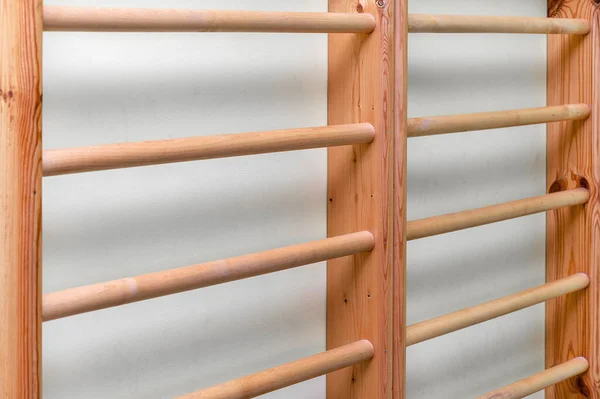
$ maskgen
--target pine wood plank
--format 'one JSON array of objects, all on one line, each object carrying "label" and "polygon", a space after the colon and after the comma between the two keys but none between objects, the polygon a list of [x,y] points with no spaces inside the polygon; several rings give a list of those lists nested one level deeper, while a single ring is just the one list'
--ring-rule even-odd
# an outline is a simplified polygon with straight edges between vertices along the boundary
[{"label": "pine wood plank", "polygon": [[42,26],[41,0],[1,0],[0,5],[0,337],[0,398],[35,399],[41,397],[40,370],[41,312],[40,272],[41,260],[41,141],[41,62]]},{"label": "pine wood plank", "polygon": [[406,237],[405,210],[406,188],[406,74],[407,0],[329,0],[329,12],[369,13],[376,17],[377,26],[372,34],[329,35],[329,59],[328,108],[329,124],[368,122],[375,126],[375,138],[372,143],[328,149],[328,237],[362,229],[370,231],[376,238],[373,252],[328,261],[327,347],[331,349],[361,339],[367,339],[373,343],[376,353],[371,361],[329,374],[327,380],[327,399],[405,398],[405,255]]},{"label": "pine wood plank", "polygon": [[584,374],[559,383],[546,389],[546,398],[552,399],[600,398],[600,331],[598,327],[600,313],[600,209],[598,201],[598,189],[600,182],[600,149],[598,140],[600,93],[600,50],[599,29],[600,7],[598,0],[549,0],[548,4],[550,16],[557,18],[581,18],[591,22],[591,32],[586,36],[553,35],[548,37],[548,106],[570,103],[584,103],[591,106],[591,116],[583,121],[568,121],[548,125],[547,142],[547,184],[550,192],[584,186],[589,188],[591,195],[589,204],[547,212],[547,281],[553,281],[577,272],[583,272],[589,275],[591,285],[584,291],[571,294],[548,303],[546,309],[546,368],[554,367],[578,356],[586,357],[590,364],[589,370]]}]

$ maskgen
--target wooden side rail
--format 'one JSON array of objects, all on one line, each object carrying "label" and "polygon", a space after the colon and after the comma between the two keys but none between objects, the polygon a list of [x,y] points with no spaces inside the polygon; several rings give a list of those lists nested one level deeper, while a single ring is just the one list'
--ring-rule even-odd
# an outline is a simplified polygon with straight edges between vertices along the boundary
[{"label": "wooden side rail", "polygon": [[546,281],[558,280],[576,272],[587,273],[591,282],[587,289],[562,300],[549,302],[546,307],[545,354],[546,368],[567,362],[575,356],[585,357],[589,363],[589,370],[579,377],[552,385],[545,392],[547,399],[600,399],[600,209],[600,181],[599,177],[600,163],[600,2],[595,0],[548,0],[549,16],[561,18],[581,18],[590,22],[592,29],[590,35],[579,37],[552,35],[547,38],[547,105],[582,103],[589,104],[593,114],[583,121],[547,125],[546,187],[551,191],[562,190],[580,186],[588,187],[591,194],[590,202],[583,207],[561,209],[546,214]]},{"label": "wooden side rail", "polygon": [[42,318],[46,321],[172,294],[288,269],[330,259],[371,251],[374,246],[374,238],[370,232],[363,231],[316,241],[220,260],[163,271],[69,289],[49,294],[43,295]]},{"label": "wooden side rail", "polygon": [[241,378],[186,395],[180,396],[175,399],[242,399],[251,398],[261,395],[304,381],[369,360],[374,357],[374,346],[367,340],[361,340],[356,342],[349,344],[266,370]]},{"label": "wooden side rail", "polygon": [[567,105],[492,112],[413,118],[408,120],[408,137],[418,137],[443,134],[502,128],[573,120],[583,120],[589,117],[591,110],[587,104],[570,104]]},{"label": "wooden side rail", "polygon": [[475,399],[519,399],[524,398],[532,394],[573,377],[583,374],[589,369],[589,363],[584,357],[579,357],[553,367],[524,379],[499,389],[478,397]]},{"label": "wooden side rail", "polygon": [[589,201],[590,195],[589,191],[583,187],[515,201],[508,202],[501,204],[444,215],[409,221],[407,228],[407,240],[413,240],[497,222],[560,208],[583,204]]},{"label": "wooden side rail", "polygon": [[372,123],[377,137],[369,144],[328,148],[327,175],[327,235],[332,236],[365,230],[372,232],[376,243],[373,251],[355,256],[332,259],[327,264],[326,347],[332,349],[357,340],[368,339],[376,350],[371,362],[328,374],[326,380],[326,397],[330,399],[405,399],[405,336],[406,238],[406,180],[407,38],[407,0],[329,0],[329,12],[363,12],[373,15],[378,24],[370,35],[328,35],[328,98],[327,109],[329,125],[363,122]]},{"label": "wooden side rail", "polygon": [[375,20],[370,13],[339,13],[248,11],[226,10],[196,10],[111,8],[59,6],[44,6],[44,31],[93,31],[100,32],[115,31],[138,32],[284,32],[307,33],[369,33],[375,29]]},{"label": "wooden side rail", "polygon": [[45,176],[50,176],[140,166],[258,154],[356,144],[372,143],[375,135],[374,127],[368,123],[353,124],[247,133],[185,138],[92,146],[67,149],[44,150],[43,155],[43,171]]},{"label": "wooden side rail", "polygon": [[581,290],[589,286],[590,280],[586,274],[578,273],[571,276],[524,291],[482,304],[408,326],[406,336],[406,344],[409,346],[490,320],[549,300],[570,293]]},{"label": "wooden side rail", "polygon": [[425,15],[411,14],[408,21],[409,27],[409,32],[416,33],[509,33],[532,34],[562,34],[585,35],[590,32],[591,26],[587,20],[567,18],[560,19],[556,18],[489,16],[451,15]]}]

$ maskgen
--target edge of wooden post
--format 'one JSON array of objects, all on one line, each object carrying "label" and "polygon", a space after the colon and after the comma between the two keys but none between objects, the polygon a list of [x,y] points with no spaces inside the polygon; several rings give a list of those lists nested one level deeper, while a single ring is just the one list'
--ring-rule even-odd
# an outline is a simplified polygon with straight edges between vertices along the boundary
[{"label": "edge of wooden post", "polygon": [[42,0],[4,0],[0,9],[0,48],[2,60],[0,67],[0,398],[37,399],[41,397],[41,157],[42,61]]},{"label": "edge of wooden post", "polygon": [[328,124],[370,122],[375,128],[375,140],[371,143],[328,149],[328,236],[334,236],[360,228],[371,232],[375,238],[375,246],[372,252],[328,261],[327,322],[327,348],[333,348],[360,339],[367,339],[373,343],[376,353],[371,361],[329,374],[327,378],[327,399],[355,398],[360,399],[405,399],[405,265],[406,231],[405,215],[406,187],[406,75],[407,63],[406,42],[408,29],[406,0],[365,0],[360,2],[345,0],[329,0],[329,12],[356,12],[371,13],[377,21],[377,26],[372,34],[329,35]]},{"label": "edge of wooden post", "polygon": [[548,37],[548,106],[577,102],[590,105],[592,112],[588,119],[580,121],[567,121],[548,125],[547,142],[547,184],[549,193],[582,186],[589,189],[591,195],[588,204],[547,212],[547,282],[554,281],[573,273],[582,272],[589,276],[591,285],[586,289],[546,303],[546,367],[551,368],[579,356],[587,358],[590,363],[589,370],[584,374],[561,382],[546,389],[546,399],[600,398],[600,272],[600,206],[599,202],[600,172],[600,116],[598,112],[600,105],[600,6],[596,0],[548,0],[549,16],[559,18],[580,18],[590,21],[592,28],[588,36],[553,35]]}]

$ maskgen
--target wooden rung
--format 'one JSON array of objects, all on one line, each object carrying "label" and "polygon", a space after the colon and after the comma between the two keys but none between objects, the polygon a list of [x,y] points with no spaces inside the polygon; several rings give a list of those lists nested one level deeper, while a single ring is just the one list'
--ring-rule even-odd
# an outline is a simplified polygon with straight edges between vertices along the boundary
[{"label": "wooden rung", "polygon": [[408,120],[408,137],[418,137],[443,134],[501,128],[573,120],[582,120],[589,117],[591,110],[587,104],[571,104],[567,105],[493,112],[414,118]]},{"label": "wooden rung", "polygon": [[376,23],[374,17],[368,13],[286,12],[264,11],[206,10],[146,9],[109,8],[61,6],[43,6],[44,31],[85,31],[106,32],[110,31],[129,32],[285,32],[308,33],[369,33],[374,30]]},{"label": "wooden rung", "polygon": [[103,145],[65,149],[47,150],[43,152],[43,176],[50,176],[131,167],[249,155],[317,148],[369,143],[374,139],[375,134],[373,126],[368,123],[354,124],[260,132],[174,139]]},{"label": "wooden rung", "polygon": [[507,16],[479,16],[457,15],[430,15],[410,14],[408,20],[408,28],[410,33],[510,33],[533,34],[568,34],[585,35],[589,33],[591,28],[590,23],[583,19],[525,17]]},{"label": "wooden rung", "polygon": [[406,345],[409,346],[496,318],[572,292],[586,288],[590,281],[587,275],[583,273],[578,273],[562,279],[492,301],[408,326],[406,333]]},{"label": "wooden rung", "polygon": [[374,358],[374,347],[368,340],[362,340],[288,363],[199,391],[178,397],[175,399],[242,399],[251,398],[317,377]]},{"label": "wooden rung", "polygon": [[583,187],[520,200],[513,201],[491,206],[417,220],[409,221],[407,228],[407,240],[414,240],[483,225],[542,212],[564,207],[577,205],[586,203],[590,197],[589,191]]},{"label": "wooden rung", "polygon": [[507,386],[478,397],[475,399],[521,399],[567,379],[580,375],[587,371],[589,367],[588,361],[584,357],[579,357],[553,367]]},{"label": "wooden rung", "polygon": [[371,251],[374,246],[374,238],[370,232],[363,231],[262,252],[147,274],[69,289],[49,294],[43,295],[42,320],[47,321],[83,313],[200,288],[284,270],[335,258]]},{"label": "wooden rung", "polygon": [[[325,13],[258,11],[214,10],[137,9],[60,6],[44,6],[44,31],[82,31],[175,32],[291,32],[314,33],[370,33],[375,29],[376,21],[370,13]],[[428,15],[410,14],[408,21],[409,32],[418,33],[534,33],[588,34],[590,30],[590,22],[580,19],[448,15]]]}]

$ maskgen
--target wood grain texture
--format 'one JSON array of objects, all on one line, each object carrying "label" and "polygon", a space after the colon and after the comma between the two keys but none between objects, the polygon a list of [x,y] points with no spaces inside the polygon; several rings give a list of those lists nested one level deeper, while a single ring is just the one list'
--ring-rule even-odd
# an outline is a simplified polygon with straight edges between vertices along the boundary
[{"label": "wood grain texture", "polygon": [[41,287],[41,134],[41,61],[42,29],[41,0],[1,0],[0,5],[0,216],[0,397],[8,399],[36,399],[41,397],[40,351],[41,347],[41,317],[40,313]]},{"label": "wood grain texture", "polygon": [[600,210],[598,201],[600,178],[600,143],[598,139],[600,123],[598,108],[600,104],[600,6],[597,0],[566,0],[558,2],[551,0],[548,4],[551,17],[584,19],[590,22],[591,32],[586,36],[575,36],[557,35],[548,37],[548,106],[570,103],[584,103],[590,105],[592,112],[587,120],[557,123],[548,125],[547,142],[547,183],[550,192],[582,186],[589,188],[591,198],[587,205],[552,211],[547,214],[547,281],[553,281],[577,272],[584,272],[591,278],[588,290],[568,295],[561,300],[551,302],[546,309],[546,367],[550,368],[578,356],[586,357],[591,365],[585,374],[554,385],[546,390],[546,398],[551,399],[600,398],[600,269]]},{"label": "wood grain texture", "polygon": [[207,136],[102,145],[66,149],[44,150],[43,155],[43,176],[50,176],[122,168],[228,157],[317,148],[371,142],[374,137],[374,127],[367,123],[305,128],[223,135]]},{"label": "wood grain texture", "polygon": [[375,129],[375,140],[370,144],[331,148],[328,152],[328,235],[333,236],[350,232],[356,229],[371,231],[375,238],[375,247],[371,253],[328,261],[327,330],[327,347],[332,348],[361,339],[367,339],[374,344],[375,354],[372,361],[330,374],[327,379],[327,399],[379,399],[386,398],[403,399],[405,395],[405,288],[406,108],[406,66],[407,4],[406,0],[329,0],[329,12],[372,14],[378,22],[374,32],[368,35],[329,35],[328,124],[371,123]]},{"label": "wood grain texture", "polygon": [[340,14],[309,12],[246,11],[234,10],[192,10],[127,8],[52,6],[44,6],[44,30],[51,31],[105,31],[142,32],[275,32],[322,33],[372,32],[375,26],[375,20],[368,14]]},{"label": "wood grain texture", "polygon": [[320,376],[330,372],[348,367],[371,359],[374,354],[373,344],[366,340],[361,340],[334,349],[278,366],[189,394],[181,396],[175,399],[244,399],[251,398]]},{"label": "wood grain texture", "polygon": [[387,398],[396,399],[406,399],[406,263],[407,217],[406,209],[407,197],[407,148],[408,58],[408,0],[394,0],[393,37],[394,82],[393,87],[394,98],[393,107],[393,124],[390,129],[393,133],[392,157],[389,161],[393,170],[393,189],[390,195],[392,199],[392,209],[389,213],[392,218],[393,231],[388,232],[387,242],[392,244],[392,251],[387,260],[392,266],[392,282],[390,286],[393,291],[391,307],[393,314],[392,325],[388,330],[392,337],[392,353],[387,353],[392,365],[392,391]]}]

